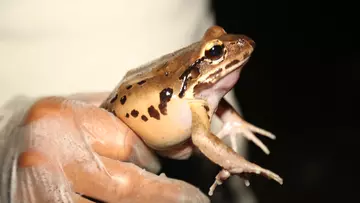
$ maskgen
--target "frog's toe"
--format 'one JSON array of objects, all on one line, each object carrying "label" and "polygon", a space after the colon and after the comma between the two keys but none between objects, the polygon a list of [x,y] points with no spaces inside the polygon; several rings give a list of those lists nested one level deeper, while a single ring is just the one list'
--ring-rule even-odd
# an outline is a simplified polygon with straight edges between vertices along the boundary
[{"label": "frog's toe", "polygon": [[270,132],[265,130],[261,128],[251,124],[245,121],[243,121],[243,125],[251,131],[259,134],[274,140],[276,139],[276,136]]},{"label": "frog's toe", "polygon": [[283,184],[283,180],[280,176],[273,172],[267,169],[261,167],[255,164],[244,160],[238,167],[234,166],[233,168],[227,170],[232,174],[237,174],[241,176],[244,175],[246,176],[246,174],[256,174],[261,175],[270,179],[272,179],[277,182],[281,185]]},{"label": "frog's toe", "polygon": [[[230,138],[233,138],[233,136],[239,135],[239,134],[252,141],[253,143],[264,151],[264,153],[269,154],[270,152],[267,146],[258,138],[256,136],[253,132],[255,132],[275,140],[275,135],[269,132],[257,127],[247,123],[232,122],[228,122],[224,124],[224,125],[220,132],[219,132],[217,136],[221,139],[222,139],[227,136],[230,136]],[[235,149],[237,145],[236,140],[237,139],[231,139],[231,144],[232,148],[236,151]]]},{"label": "frog's toe", "polygon": [[230,172],[224,169],[220,171],[215,178],[215,180],[211,187],[209,189],[208,195],[211,196],[212,196],[217,186],[220,185],[231,176]]}]

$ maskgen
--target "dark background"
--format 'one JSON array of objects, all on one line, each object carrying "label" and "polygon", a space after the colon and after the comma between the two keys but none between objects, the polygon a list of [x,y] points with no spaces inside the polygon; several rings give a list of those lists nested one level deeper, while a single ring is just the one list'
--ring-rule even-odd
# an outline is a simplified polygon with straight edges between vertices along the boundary
[{"label": "dark background", "polygon": [[[214,0],[213,5],[217,24],[223,27],[227,32],[244,34],[255,40],[257,46],[251,59],[242,71],[241,77],[235,88],[245,119],[251,123],[273,132],[277,137],[276,141],[261,138],[272,153],[268,156],[250,142],[249,160],[274,171],[284,178],[284,185],[280,186],[274,182],[262,177],[251,177],[251,187],[260,203],[271,202],[283,203],[326,202],[346,202],[351,198],[356,197],[359,192],[355,179],[358,173],[354,165],[359,159],[356,155],[359,148],[356,138],[359,133],[354,111],[355,97],[359,91],[355,86],[360,68],[358,47],[354,41],[360,36],[354,32],[360,25],[359,6],[343,1],[260,1],[252,0],[246,1]],[[211,179],[199,179],[203,169],[198,168],[199,158],[193,157],[189,162],[169,161],[165,166],[165,170],[169,176],[186,180],[200,187],[206,194],[219,168],[210,167],[207,172],[212,174]],[[226,185],[216,188],[223,191],[225,197],[215,202],[232,202],[231,197],[226,194]]]}]

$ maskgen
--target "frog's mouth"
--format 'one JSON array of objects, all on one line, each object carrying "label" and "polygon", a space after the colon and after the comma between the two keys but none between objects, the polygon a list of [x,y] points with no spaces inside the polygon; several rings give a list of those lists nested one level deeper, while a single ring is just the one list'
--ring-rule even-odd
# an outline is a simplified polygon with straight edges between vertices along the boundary
[{"label": "frog's mouth", "polygon": [[224,67],[222,69],[224,73],[225,74],[221,74],[215,76],[217,77],[212,79],[213,83],[216,83],[222,80],[227,77],[227,76],[232,74],[237,71],[242,69],[247,63],[250,57],[248,57],[244,60],[240,61],[236,59],[229,63]]},{"label": "frog's mouth", "polygon": [[224,76],[220,77],[216,80],[215,81],[214,88],[216,89],[220,89],[224,91],[230,91],[230,90],[237,82],[240,76],[241,71],[248,61],[249,58],[248,58],[242,62],[239,62],[242,64],[238,65],[234,65],[235,68],[232,68],[232,70],[226,73]]},{"label": "frog's mouth", "polygon": [[208,95],[216,93],[219,97],[224,95],[233,88],[233,87],[237,82],[240,76],[240,72],[241,72],[243,66],[245,66],[248,61],[250,57],[246,59],[241,61],[237,60],[234,60],[226,65],[219,70],[223,70],[217,74],[212,74],[207,78],[206,82],[200,83],[194,86],[194,95],[196,95],[196,97],[201,97],[201,98],[210,96]]}]

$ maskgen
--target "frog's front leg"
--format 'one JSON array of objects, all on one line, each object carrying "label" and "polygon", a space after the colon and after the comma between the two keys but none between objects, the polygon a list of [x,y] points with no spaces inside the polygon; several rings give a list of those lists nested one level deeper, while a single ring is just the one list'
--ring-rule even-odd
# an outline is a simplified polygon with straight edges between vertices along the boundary
[{"label": "frog's front leg", "polygon": [[[210,132],[210,121],[207,113],[205,108],[203,108],[205,102],[201,101],[195,101],[190,104],[192,115],[192,134],[191,136],[193,144],[208,158],[213,162],[217,164],[224,169],[217,175],[215,184],[218,185],[223,181],[227,179],[231,174],[236,174],[241,175],[245,173],[251,173],[260,174],[269,178],[273,179],[281,184],[282,184],[283,180],[276,174],[269,170],[263,168],[255,164],[248,161],[243,157],[238,154],[224,143],[216,136]],[[215,188],[215,187],[211,186],[209,194],[210,196]]]},{"label": "frog's front leg", "polygon": [[247,138],[247,139],[252,141],[259,147],[267,154],[271,153],[264,143],[255,136],[254,132],[272,139],[276,139],[275,135],[267,131],[253,125],[245,121],[233,107],[223,98],[220,102],[217,109],[216,114],[221,120],[223,123],[223,127],[217,135],[220,139],[222,139],[227,136],[230,136],[231,145],[234,150],[238,147],[235,139],[235,136],[240,134]]}]

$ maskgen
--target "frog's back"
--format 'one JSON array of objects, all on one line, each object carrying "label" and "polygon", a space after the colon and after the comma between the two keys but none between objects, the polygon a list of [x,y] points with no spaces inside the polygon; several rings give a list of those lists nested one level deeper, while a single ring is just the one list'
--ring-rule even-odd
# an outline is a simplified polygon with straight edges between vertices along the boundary
[{"label": "frog's back", "polygon": [[139,67],[128,71],[125,75],[120,83],[120,86],[128,86],[133,85],[147,79],[165,76],[170,76],[176,72],[179,69],[178,64],[172,64],[172,62],[177,61],[177,58],[183,56],[187,51],[191,50],[201,42],[196,42],[175,52],[168,54],[162,56],[154,60],[142,65]]},{"label": "frog's back", "polygon": [[179,57],[183,58],[187,49],[185,48],[176,52],[166,55],[154,61],[128,72],[112,94],[102,106],[113,113],[144,139],[145,142],[155,148],[166,148],[176,143],[180,143],[184,140],[188,139],[190,135],[191,121],[191,112],[186,100],[181,99],[177,96],[181,85],[181,80],[179,80],[179,72],[181,72],[182,66],[187,66],[175,58]]}]

